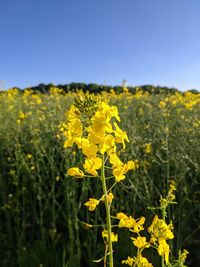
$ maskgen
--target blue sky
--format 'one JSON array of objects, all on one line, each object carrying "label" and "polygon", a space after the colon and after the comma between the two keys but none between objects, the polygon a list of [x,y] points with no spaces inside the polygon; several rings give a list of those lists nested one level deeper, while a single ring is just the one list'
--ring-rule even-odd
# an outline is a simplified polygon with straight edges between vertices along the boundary
[{"label": "blue sky", "polygon": [[81,82],[113,85],[120,84],[125,78],[130,86],[149,84],[173,87],[183,90],[194,88],[200,89],[200,0],[195,0],[0,0],[0,87],[8,88],[14,86],[23,88],[41,83],[62,83]]}]

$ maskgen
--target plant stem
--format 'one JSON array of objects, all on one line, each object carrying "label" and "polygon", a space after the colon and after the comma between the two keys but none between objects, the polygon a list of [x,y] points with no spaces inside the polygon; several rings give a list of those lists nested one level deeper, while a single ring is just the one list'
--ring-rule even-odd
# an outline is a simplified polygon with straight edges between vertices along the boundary
[{"label": "plant stem", "polygon": [[110,209],[110,205],[108,201],[108,195],[106,183],[105,171],[105,167],[104,156],[103,154],[102,161],[101,176],[102,183],[103,193],[105,197],[105,201],[106,217],[107,227],[108,235],[108,239],[109,257],[109,267],[114,267],[113,262],[113,252],[112,248],[111,231],[111,222]]}]

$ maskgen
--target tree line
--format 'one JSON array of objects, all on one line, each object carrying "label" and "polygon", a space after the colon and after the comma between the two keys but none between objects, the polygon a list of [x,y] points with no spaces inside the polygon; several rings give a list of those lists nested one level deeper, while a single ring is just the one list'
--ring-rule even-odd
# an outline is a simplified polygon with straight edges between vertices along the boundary
[{"label": "tree line", "polygon": [[[177,92],[181,92],[179,90],[175,88],[171,88],[164,86],[143,85],[141,86],[131,86],[119,85],[115,86],[107,85],[101,85],[94,83],[88,83],[90,84],[82,83],[77,83],[73,82],[69,84],[60,84],[56,85],[52,83],[46,84],[42,83],[38,85],[23,89],[16,87],[15,88],[22,92],[25,90],[31,90],[35,92],[44,93],[44,94],[49,93],[51,88],[56,87],[63,90],[66,93],[73,91],[81,90],[84,92],[90,91],[88,92],[93,93],[100,93],[105,91],[109,93],[111,89],[116,93],[118,94],[123,92],[125,86],[129,91],[130,93],[135,94],[137,90],[140,90],[144,92],[148,92],[150,94],[166,94],[170,93],[173,94]],[[199,93],[199,91],[195,89],[189,89],[191,90],[186,90],[194,93]]]}]

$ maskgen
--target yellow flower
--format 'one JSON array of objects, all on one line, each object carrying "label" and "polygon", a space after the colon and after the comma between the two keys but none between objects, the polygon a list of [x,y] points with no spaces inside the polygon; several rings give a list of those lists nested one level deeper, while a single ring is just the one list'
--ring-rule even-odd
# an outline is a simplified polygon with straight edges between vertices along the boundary
[{"label": "yellow flower", "polygon": [[79,149],[83,149],[84,147],[88,147],[89,146],[89,142],[87,138],[77,137],[75,140],[76,143]]},{"label": "yellow flower", "polygon": [[98,152],[98,147],[96,145],[92,144],[88,144],[88,146],[84,146],[82,150],[83,154],[89,158],[94,157],[95,157],[97,152]]},{"label": "yellow flower", "polygon": [[88,141],[93,144],[100,144],[102,141],[102,137],[104,136],[97,134],[99,133],[94,133],[89,127],[88,132]]},{"label": "yellow flower", "polygon": [[133,266],[133,264],[135,260],[132,258],[128,256],[127,260],[122,260],[122,264],[126,264],[130,266]]},{"label": "yellow flower", "polygon": [[68,169],[67,173],[69,176],[73,176],[77,178],[81,178],[84,177],[84,173],[77,167],[73,167],[73,168]]},{"label": "yellow flower", "polygon": [[120,121],[120,118],[118,114],[118,110],[116,106],[110,106],[104,102],[103,103],[102,101],[100,109],[102,113],[103,112],[108,119],[115,118],[119,121]]},{"label": "yellow flower", "polygon": [[[113,234],[115,233],[111,232],[111,241],[114,242],[118,242],[118,234]],[[102,233],[103,240],[104,238],[107,242],[108,240],[108,231],[107,230],[103,230]]]},{"label": "yellow flower", "polygon": [[146,241],[146,237],[142,237],[140,236],[136,238],[130,238],[132,239],[134,244],[137,248],[148,247],[151,245],[147,242]]},{"label": "yellow flower", "polygon": [[148,144],[145,144],[145,152],[146,154],[150,154],[152,151],[152,147],[150,143],[146,143]]},{"label": "yellow flower", "polygon": [[159,108],[165,107],[166,106],[166,102],[162,101],[160,101],[159,106]]},{"label": "yellow flower", "polygon": [[76,137],[75,142],[78,146],[79,149],[82,149],[83,154],[88,157],[91,158],[91,157],[95,157],[97,152],[98,152],[98,148],[97,145],[90,143],[89,142],[87,138],[77,138]]},{"label": "yellow flower", "polygon": [[85,162],[83,166],[86,172],[94,176],[97,176],[98,174],[98,172],[96,170],[100,169],[102,165],[102,159],[98,157],[94,157],[92,158],[87,158],[86,157]]},{"label": "yellow flower", "polygon": [[111,204],[113,199],[114,199],[114,196],[111,191],[107,196],[108,198],[108,203]]},{"label": "yellow flower", "polygon": [[118,227],[124,227],[129,228],[130,231],[135,233],[139,233],[142,230],[144,230],[143,225],[145,221],[145,218],[143,217],[139,218],[141,219],[136,219],[136,220],[131,216],[127,216],[127,215],[121,212],[119,214],[118,212],[116,218],[120,220]]},{"label": "yellow flower", "polygon": [[123,145],[123,149],[125,149],[125,141],[129,142],[129,140],[126,132],[121,130],[117,124],[116,122],[114,123],[115,129],[114,133],[115,135],[115,139],[116,143],[122,143]]},{"label": "yellow flower", "polygon": [[159,245],[157,249],[158,253],[160,256],[164,256],[164,258],[167,265],[169,261],[169,253],[170,251],[169,246],[166,241],[165,239],[159,239],[158,244],[159,242]]},{"label": "yellow flower", "polygon": [[115,177],[115,181],[118,182],[125,179],[125,174],[130,170],[134,168],[135,164],[133,161],[128,161],[128,163],[123,165],[119,165],[115,166],[114,164],[113,169],[113,174]]},{"label": "yellow flower", "polygon": [[149,263],[147,259],[140,254],[139,255],[136,259],[135,261],[137,262],[137,266],[144,267],[153,267],[153,266],[150,262]]},{"label": "yellow flower", "polygon": [[154,240],[156,240],[160,238],[165,239],[173,239],[174,237],[174,236],[171,230],[172,229],[172,225],[171,224],[167,225],[164,220],[158,218],[157,214],[154,218],[152,223],[148,229],[148,231],[153,239]]},{"label": "yellow flower", "polygon": [[64,144],[64,148],[71,147],[72,147],[77,138],[80,138],[82,135],[83,131],[83,127],[82,123],[80,119],[75,113],[76,109],[72,108],[74,107],[72,106],[68,114],[68,119],[67,123],[62,123],[64,124],[60,125],[60,131],[62,132],[66,139]]},{"label": "yellow flower", "polygon": [[117,216],[118,219],[120,220],[118,226],[120,228],[124,227],[127,228],[133,228],[136,222],[134,218],[131,216],[128,217],[128,216],[123,213],[118,213]]},{"label": "yellow flower", "polygon": [[142,216],[139,220],[137,219],[133,227],[133,229],[129,229],[131,232],[138,233],[143,230],[144,230],[143,224],[145,223],[145,218],[143,217]]},{"label": "yellow flower", "polygon": [[119,165],[123,165],[122,161],[120,160],[116,153],[113,152],[109,154],[109,160],[111,164],[115,166]]},{"label": "yellow flower", "polygon": [[32,158],[32,154],[27,154],[27,159],[31,159]]},{"label": "yellow flower", "polygon": [[180,251],[180,260],[182,264],[184,264],[186,259],[189,252],[185,249],[184,249],[182,253]]},{"label": "yellow flower", "polygon": [[72,135],[72,136],[79,137],[82,135],[83,128],[82,125],[81,120],[77,118],[78,119],[75,119],[69,123],[68,127],[69,131]]},{"label": "yellow flower", "polygon": [[99,150],[101,154],[103,154],[108,150],[115,147],[115,141],[114,137],[110,134],[107,134],[101,141],[100,146],[100,150]]},{"label": "yellow flower", "polygon": [[89,198],[89,202],[88,200],[84,205],[88,207],[89,211],[94,211],[96,207],[99,203],[99,200],[93,198]]},{"label": "yellow flower", "polygon": [[[108,195],[107,193],[107,195],[109,206],[111,204],[113,199],[114,199],[114,196],[111,191]],[[105,199],[105,195],[103,195],[101,199],[101,201],[103,201],[104,203]]]},{"label": "yellow flower", "polygon": [[66,115],[66,116],[68,120],[72,120],[78,118],[80,114],[79,110],[73,105],[72,105]]},{"label": "yellow flower", "polygon": [[117,216],[116,215],[117,219],[119,219],[119,220],[128,218],[129,217],[125,214],[121,212],[116,214],[118,215]]},{"label": "yellow flower", "polygon": [[19,119],[21,119],[21,120],[25,118],[26,116],[21,110],[19,113]]}]

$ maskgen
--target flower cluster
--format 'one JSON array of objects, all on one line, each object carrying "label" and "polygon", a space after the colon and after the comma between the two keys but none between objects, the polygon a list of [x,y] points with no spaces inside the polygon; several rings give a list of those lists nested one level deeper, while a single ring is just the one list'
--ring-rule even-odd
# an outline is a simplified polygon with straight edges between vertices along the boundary
[{"label": "flower cluster", "polygon": [[[109,263],[110,267],[113,267],[113,256],[112,243],[118,241],[118,235],[112,232],[112,226],[110,209],[112,201],[114,197],[111,190],[117,183],[125,179],[125,176],[128,171],[138,168],[138,160],[125,162],[124,164],[118,156],[119,148],[125,149],[126,144],[129,140],[126,132],[121,129],[118,124],[120,120],[117,107],[108,105],[107,103],[102,101],[97,97],[91,95],[87,95],[76,100],[66,115],[66,121],[60,125],[60,130],[63,134],[65,139],[64,146],[66,148],[70,148],[75,144],[85,157],[82,170],[76,166],[68,169],[67,174],[76,178],[91,177],[99,177],[102,183],[103,194],[99,199],[91,198],[84,204],[90,211],[94,211],[100,202],[104,202],[106,213],[106,226],[102,232],[102,236],[105,244],[105,255],[109,254]],[[110,178],[114,178],[113,184],[108,190],[107,187],[106,176],[107,172],[113,172]],[[141,221],[134,221],[133,229],[132,230],[136,232],[140,231],[144,222],[140,220]],[[120,227],[124,227],[128,222],[121,212],[121,218],[118,214],[118,219],[120,219]],[[106,255],[104,258],[104,262],[106,262]]]},{"label": "flower cluster", "polygon": [[[129,161],[124,164],[119,158],[117,154],[117,145],[121,144],[124,149],[129,140],[126,132],[120,129],[118,123],[120,120],[117,107],[113,106],[110,106],[104,102],[100,102],[98,108],[95,105],[95,113],[89,118],[85,118],[83,111],[81,113],[78,107],[73,104],[67,114],[67,121],[61,125],[60,129],[63,133],[65,137],[64,148],[72,147],[75,143],[85,156],[85,160],[83,166],[84,172],[77,167],[70,168],[68,171],[68,175],[80,178],[88,175],[94,176],[98,176],[98,170],[101,169],[103,161],[103,156],[106,155],[107,162],[109,162],[112,169],[112,173],[115,178],[115,181],[118,182],[125,179],[125,175],[129,170],[138,168],[138,161]],[[92,114],[92,108],[87,106],[87,110]],[[94,100],[91,104],[94,105]]]},{"label": "flower cluster", "polygon": [[170,250],[169,246],[166,241],[166,240],[175,238],[174,237],[173,232],[171,231],[173,227],[172,224],[167,225],[165,221],[163,219],[159,219],[157,215],[156,215],[153,220],[152,224],[151,225],[148,229],[148,231],[151,235],[150,243],[151,243],[155,246],[156,246],[158,252],[160,256],[164,256],[164,258],[167,265],[169,261],[169,254]]},{"label": "flower cluster", "polygon": [[[104,259],[104,266],[106,266],[106,258],[109,254],[109,266],[113,267],[113,256],[112,243],[118,241],[118,235],[112,232],[112,226],[111,218],[115,218],[111,214],[110,210],[112,201],[114,197],[111,190],[117,183],[125,179],[125,175],[130,170],[138,169],[138,160],[123,163],[119,157],[118,148],[126,149],[126,144],[129,140],[126,132],[122,130],[119,126],[120,119],[117,107],[108,105],[107,103],[91,95],[85,96],[87,97],[76,100],[69,110],[66,115],[66,121],[60,125],[60,130],[63,134],[65,139],[64,148],[72,148],[75,144],[85,157],[82,169],[77,166],[68,169],[67,174],[77,178],[92,177],[96,177],[100,179],[102,183],[103,194],[99,199],[91,198],[84,204],[90,211],[94,211],[100,202],[104,202],[106,213],[106,226],[103,226],[102,237],[105,244],[105,256],[101,259],[94,262],[98,262]],[[159,208],[162,212],[162,220],[156,214],[145,235],[141,235],[141,231],[144,231],[145,218],[143,217],[136,219],[121,212],[117,213],[116,218],[118,221],[117,228],[127,228],[131,233],[132,244],[137,248],[137,255],[133,257],[129,257],[125,260],[121,260],[123,264],[136,267],[154,267],[143,255],[143,250],[151,247],[157,250],[162,259],[162,266],[167,266],[170,264],[169,260],[170,248],[167,240],[175,238],[172,231],[173,227],[172,224],[167,224],[165,220],[166,214],[166,209],[169,204],[174,204],[175,196],[174,192],[176,189],[175,184],[171,181],[166,198],[161,198]],[[114,178],[114,184],[107,190],[107,185],[106,176],[107,172],[112,172],[112,176],[108,178]],[[153,151],[150,143],[145,144],[145,153],[149,154]],[[179,262],[184,261],[187,255],[184,251],[180,256]]]}]

